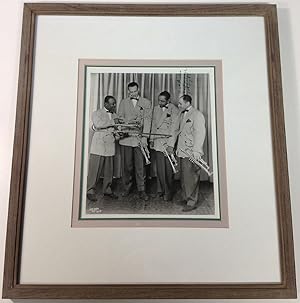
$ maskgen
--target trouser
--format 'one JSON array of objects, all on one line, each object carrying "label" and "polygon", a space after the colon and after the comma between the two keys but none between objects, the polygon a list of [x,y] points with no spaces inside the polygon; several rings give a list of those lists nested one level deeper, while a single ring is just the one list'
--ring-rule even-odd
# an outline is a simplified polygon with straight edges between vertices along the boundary
[{"label": "trouser", "polygon": [[187,158],[180,158],[180,177],[181,181],[182,193],[183,200],[185,200],[186,201],[188,205],[194,205],[197,203],[199,195],[200,177],[200,168],[194,164]]},{"label": "trouser", "polygon": [[164,153],[159,151],[156,151],[157,171],[158,178],[160,185],[163,194],[167,195],[171,195],[172,191],[173,177],[173,173],[171,165],[167,157],[165,157]]},{"label": "trouser", "polygon": [[133,182],[133,176],[134,174],[138,191],[145,191],[145,180],[146,178],[145,173],[145,169],[144,158],[140,148],[138,147],[134,147],[121,145],[122,170],[122,178],[124,190],[129,192],[132,186]]},{"label": "trouser", "polygon": [[95,183],[94,187],[96,188],[96,186],[98,183],[101,177],[102,174],[103,176],[103,184],[102,188],[103,194],[111,194],[112,192],[111,188],[113,177],[113,156],[100,156],[98,169]]}]

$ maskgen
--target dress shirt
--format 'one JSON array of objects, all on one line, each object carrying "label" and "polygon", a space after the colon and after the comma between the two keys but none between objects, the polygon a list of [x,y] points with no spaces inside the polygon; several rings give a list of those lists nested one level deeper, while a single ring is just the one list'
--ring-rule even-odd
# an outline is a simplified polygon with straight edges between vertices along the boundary
[{"label": "dress shirt", "polygon": [[133,104],[133,105],[135,108],[138,101],[138,99],[132,98],[131,99],[131,100]]}]

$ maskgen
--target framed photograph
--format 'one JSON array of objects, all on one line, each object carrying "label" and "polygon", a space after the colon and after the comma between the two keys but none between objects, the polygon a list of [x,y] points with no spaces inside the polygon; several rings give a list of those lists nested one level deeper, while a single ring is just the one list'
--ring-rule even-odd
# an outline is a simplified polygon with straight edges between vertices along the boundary
[{"label": "framed photograph", "polygon": [[179,299],[296,298],[296,285],[292,226],[285,137],[276,6],[267,4],[172,5],[27,3],[24,7],[16,122],[6,246],[3,297],[13,299],[38,299],[43,298],[66,299]]}]

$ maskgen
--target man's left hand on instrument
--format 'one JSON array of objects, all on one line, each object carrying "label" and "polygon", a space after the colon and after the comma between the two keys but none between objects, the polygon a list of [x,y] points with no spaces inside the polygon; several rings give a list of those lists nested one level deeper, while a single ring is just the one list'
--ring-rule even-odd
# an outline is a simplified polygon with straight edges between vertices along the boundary
[{"label": "man's left hand on instrument", "polygon": [[200,152],[195,152],[194,150],[193,154],[193,158],[194,156],[195,160],[200,161],[201,160],[201,156],[202,156]]},{"label": "man's left hand on instrument", "polygon": [[114,119],[115,123],[118,124],[124,124],[125,123],[125,119],[122,117],[118,117]]},{"label": "man's left hand on instrument", "polygon": [[172,146],[168,146],[167,145],[166,150],[169,155],[174,153],[174,148]]},{"label": "man's left hand on instrument", "polygon": [[146,137],[142,137],[141,142],[144,147],[147,147],[148,146],[147,139]]}]

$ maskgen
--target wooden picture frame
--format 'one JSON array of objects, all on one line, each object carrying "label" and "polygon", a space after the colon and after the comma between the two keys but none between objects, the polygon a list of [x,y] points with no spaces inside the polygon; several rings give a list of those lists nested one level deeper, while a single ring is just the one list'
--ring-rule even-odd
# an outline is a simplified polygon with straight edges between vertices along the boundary
[{"label": "wooden picture frame", "polygon": [[[202,4],[176,5],[152,5],[118,4],[114,5],[104,4],[54,4],[25,3],[24,8],[17,104],[17,108],[14,143],[7,233],[3,290],[3,298],[18,299],[148,299],[178,299],[182,298],[189,299],[201,298],[206,299],[296,298],[296,285],[292,225],[284,121],[278,31],[276,6],[265,4],[230,4],[206,5]],[[35,38],[37,22],[37,17],[42,15],[93,16],[166,16],[170,17],[195,16],[215,17],[220,16],[238,17],[245,16],[259,16],[264,18],[266,41],[268,78],[271,119],[271,128],[275,186],[276,194],[280,265],[281,283],[222,283],[214,284],[208,283],[152,284],[72,284],[20,284],[20,264],[22,249],[22,239],[28,157],[30,130],[31,108]]]}]

